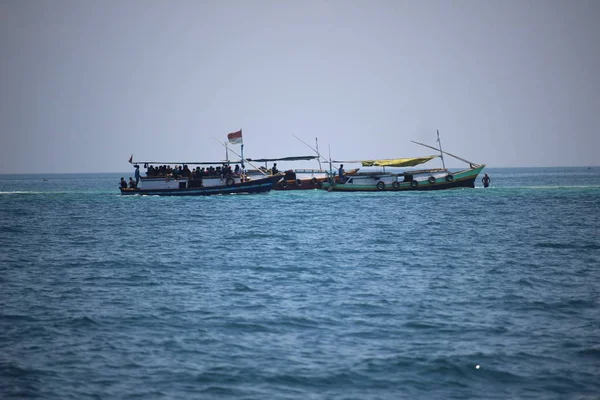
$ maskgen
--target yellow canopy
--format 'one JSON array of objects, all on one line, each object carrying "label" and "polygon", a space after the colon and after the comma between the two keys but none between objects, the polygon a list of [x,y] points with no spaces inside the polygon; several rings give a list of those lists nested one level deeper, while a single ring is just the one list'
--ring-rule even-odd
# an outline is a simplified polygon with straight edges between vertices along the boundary
[{"label": "yellow canopy", "polygon": [[415,166],[426,162],[439,156],[427,156],[429,157],[411,158],[389,159],[372,160],[368,160],[362,161],[362,166],[367,167],[371,166],[394,167],[404,167]]}]

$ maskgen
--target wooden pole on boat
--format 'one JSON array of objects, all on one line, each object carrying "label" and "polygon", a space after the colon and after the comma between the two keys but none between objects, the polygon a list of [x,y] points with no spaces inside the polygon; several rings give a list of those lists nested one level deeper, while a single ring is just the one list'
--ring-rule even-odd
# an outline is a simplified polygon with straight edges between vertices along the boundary
[{"label": "wooden pole on boat", "polygon": [[[267,174],[265,173],[249,161],[245,159],[241,155],[230,149],[233,154],[234,154],[242,159],[242,163],[244,161],[256,169],[264,175],[267,176]],[[227,148],[227,145],[222,143],[217,139],[214,136],[213,139],[217,141],[219,143]]]},{"label": "wooden pole on boat", "polygon": [[442,148],[440,139],[439,134],[439,130],[437,130],[437,141],[439,145],[440,156],[441,158],[444,170],[446,169],[444,160]]},{"label": "wooden pole on boat", "polygon": [[321,162],[320,157],[318,145],[318,139],[319,138],[315,137],[316,144],[317,158],[319,166],[319,170],[322,170]]},{"label": "wooden pole on boat", "polygon": [[244,146],[242,141],[241,148],[241,159],[242,169],[245,169],[244,162],[244,154],[243,152]]},{"label": "wooden pole on boat", "polygon": [[[479,165],[463,158],[457,156],[448,152],[443,151],[444,154],[448,155],[471,165]],[[418,142],[414,141],[410,141],[416,144],[418,144],[431,149],[440,151],[438,148]]]},{"label": "wooden pole on boat", "polygon": [[[294,134],[291,134],[295,137],[317,154],[317,157],[319,161],[319,166],[321,158],[326,164],[328,161],[321,156],[318,150],[318,147],[315,149],[304,141]],[[329,161],[330,164],[330,168],[331,166],[331,156]],[[321,169],[321,166],[320,167]]]}]

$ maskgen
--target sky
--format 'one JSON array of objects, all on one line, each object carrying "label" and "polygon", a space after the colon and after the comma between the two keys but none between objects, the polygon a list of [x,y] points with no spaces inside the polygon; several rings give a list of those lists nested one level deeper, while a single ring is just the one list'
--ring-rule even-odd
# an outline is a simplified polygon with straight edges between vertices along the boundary
[{"label": "sky", "polygon": [[[297,136],[326,155],[339,160],[415,157],[436,153],[415,144],[411,140],[435,145],[438,129],[443,149],[472,161],[494,167],[600,166],[600,2],[595,0],[410,1],[394,0],[191,0],[115,0],[93,1],[69,0],[0,0],[0,173],[119,172],[133,170],[127,161],[133,153],[134,161],[211,161],[224,159],[226,134],[243,129],[245,158],[271,158],[314,154]],[[465,165],[447,158],[447,167]],[[307,162],[296,167],[316,167]],[[230,147],[239,154],[240,145]]]}]

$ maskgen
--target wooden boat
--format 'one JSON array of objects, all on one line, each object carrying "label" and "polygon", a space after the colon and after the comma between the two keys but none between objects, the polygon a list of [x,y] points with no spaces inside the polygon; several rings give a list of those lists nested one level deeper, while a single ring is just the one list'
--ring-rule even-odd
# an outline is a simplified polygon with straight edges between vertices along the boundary
[{"label": "wooden boat", "polygon": [[318,139],[315,137],[315,147],[313,147],[297,136],[293,134],[291,134],[313,151],[317,155],[311,156],[306,156],[288,157],[272,159],[248,159],[251,161],[264,163],[264,167],[261,168],[263,172],[269,172],[268,163],[305,160],[317,160],[319,165],[319,169],[289,169],[284,171],[284,178],[275,185],[274,190],[282,191],[293,190],[310,190],[321,189],[324,183],[331,179],[336,180],[336,177],[331,177],[328,171],[321,168],[321,162],[322,158],[319,150]]},{"label": "wooden boat", "polygon": [[473,165],[473,167],[460,171],[452,172],[446,169],[432,169],[412,170],[399,173],[383,172],[362,172],[358,171],[346,174],[344,183],[336,182],[329,180],[323,184],[322,188],[329,191],[352,192],[379,191],[409,191],[437,190],[467,187],[471,188],[475,187],[475,180],[485,165]]},{"label": "wooden boat", "polygon": [[[441,155],[437,155],[415,158],[388,159],[353,161],[330,161],[337,164],[349,163],[361,163],[363,167],[379,167],[379,170],[362,171],[358,168],[344,175],[343,181],[331,179],[324,183],[322,188],[331,191],[347,192],[388,191],[416,191],[439,190],[458,188],[473,188],[478,175],[486,165],[479,165],[447,152],[442,151],[440,142],[439,149],[419,142],[414,143],[439,151]],[[469,164],[469,168],[453,172],[446,169],[443,157],[446,154]],[[399,172],[391,171],[390,168],[411,167],[423,164],[438,157],[442,160],[443,168],[437,168],[406,170]],[[330,177],[336,176],[330,173]]]},{"label": "wooden boat", "polygon": [[[283,179],[278,182],[273,188],[273,190],[311,190],[320,189],[322,185],[328,178],[328,171],[319,169],[290,169],[283,172]],[[296,161],[313,160],[317,159],[317,156],[295,156],[293,157],[253,159],[249,158],[248,161],[259,163],[264,163],[264,167],[260,167],[260,171],[249,171],[252,176],[257,173],[268,173],[271,171],[268,167],[268,163]]]},{"label": "wooden boat", "polygon": [[[147,195],[170,196],[198,196],[251,193],[262,193],[269,192],[274,186],[279,181],[283,178],[283,174],[278,174],[271,176],[264,176],[253,178],[241,174],[209,175],[196,178],[192,176],[180,176],[176,178],[171,175],[151,176],[141,177],[137,188],[120,188],[121,195]],[[224,162],[202,162],[176,163],[140,162],[147,167],[152,164],[166,165],[175,164],[186,165],[203,164],[220,165]]]},{"label": "wooden boat", "polygon": [[287,170],[284,174],[284,178],[275,185],[274,190],[310,190],[321,189],[323,183],[327,181],[328,177],[327,172],[322,170],[315,170],[298,169],[294,170]]}]

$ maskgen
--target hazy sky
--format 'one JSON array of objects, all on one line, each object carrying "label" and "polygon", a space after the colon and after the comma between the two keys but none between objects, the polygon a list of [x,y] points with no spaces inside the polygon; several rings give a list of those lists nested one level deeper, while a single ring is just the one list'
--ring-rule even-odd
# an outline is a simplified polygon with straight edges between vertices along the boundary
[{"label": "hazy sky", "polygon": [[213,137],[225,142],[227,133],[243,128],[245,156],[255,158],[312,154],[292,133],[312,144],[318,136],[320,149],[338,159],[360,159],[422,156],[434,153],[409,141],[414,140],[434,144],[439,128],[444,149],[489,167],[600,165],[600,1],[491,1],[389,1],[295,0],[267,1],[51,0],[0,0],[0,173],[59,172],[114,172],[132,170],[127,159],[168,161],[223,160],[225,150]]}]

